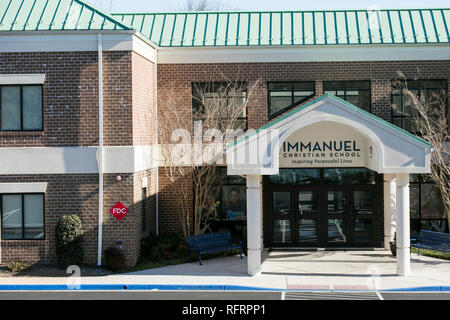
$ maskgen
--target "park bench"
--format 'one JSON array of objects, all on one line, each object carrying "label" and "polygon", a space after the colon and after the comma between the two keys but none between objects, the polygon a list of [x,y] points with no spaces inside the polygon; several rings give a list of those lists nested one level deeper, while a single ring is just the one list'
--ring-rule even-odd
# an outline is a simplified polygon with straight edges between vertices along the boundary
[{"label": "park bench", "polygon": [[242,240],[232,240],[229,232],[219,232],[186,237],[189,248],[190,262],[192,262],[192,253],[197,253],[199,258],[200,265],[202,265],[201,254],[222,251],[237,249],[240,249],[240,256],[242,260]]},{"label": "park bench", "polygon": [[420,256],[420,249],[425,249],[442,252],[450,253],[450,234],[438,232],[422,230],[419,235],[419,239],[411,239],[411,247],[414,247],[418,249],[418,253]]}]

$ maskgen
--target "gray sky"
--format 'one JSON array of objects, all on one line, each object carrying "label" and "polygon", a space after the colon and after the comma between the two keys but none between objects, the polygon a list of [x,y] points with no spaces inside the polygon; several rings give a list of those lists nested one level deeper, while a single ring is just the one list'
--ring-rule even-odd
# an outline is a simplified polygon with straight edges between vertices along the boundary
[{"label": "gray sky", "polygon": [[[260,10],[318,10],[341,9],[366,9],[370,7],[377,7],[381,9],[398,8],[449,8],[450,4],[449,0],[379,0],[375,1],[359,0],[324,0],[316,1],[294,0],[221,0],[225,10],[241,10],[239,11],[251,10],[255,11]],[[111,1],[112,12],[170,12],[182,7],[186,0],[85,0],[92,4],[105,10],[109,11]]]}]

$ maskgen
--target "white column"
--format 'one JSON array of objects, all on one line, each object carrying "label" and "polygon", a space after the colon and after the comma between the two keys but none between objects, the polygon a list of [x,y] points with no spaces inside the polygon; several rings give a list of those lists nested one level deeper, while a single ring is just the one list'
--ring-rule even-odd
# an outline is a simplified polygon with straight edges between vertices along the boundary
[{"label": "white column", "polygon": [[247,245],[248,249],[247,254],[248,262],[247,260],[248,273],[250,276],[261,275],[261,223],[262,219],[261,200],[261,175],[247,175]]},{"label": "white column", "polygon": [[409,174],[397,174],[396,177],[397,190],[396,195],[397,208],[396,213],[396,222],[397,232],[396,237],[397,251],[397,274],[401,276],[405,276],[410,274],[410,207],[409,184]]},{"label": "white column", "polygon": [[384,174],[384,246],[386,250],[389,250],[390,248],[389,242],[393,242],[396,229],[396,213],[395,215],[396,207],[396,182],[394,174]]}]

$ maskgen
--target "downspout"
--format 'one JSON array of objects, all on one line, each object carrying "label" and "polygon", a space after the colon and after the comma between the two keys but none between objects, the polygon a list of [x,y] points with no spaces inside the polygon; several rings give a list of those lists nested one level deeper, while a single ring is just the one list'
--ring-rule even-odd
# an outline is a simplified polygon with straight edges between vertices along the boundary
[{"label": "downspout", "polygon": [[158,48],[155,48],[155,61],[154,84],[155,91],[154,96],[155,102],[156,132],[156,158],[155,156],[156,162],[156,180],[155,184],[156,192],[156,202],[155,207],[156,212],[155,219],[155,232],[157,237],[159,234],[159,142],[158,109],[158,76],[157,78],[158,70]]},{"label": "downspout", "polygon": [[103,221],[102,217],[103,211],[103,84],[102,51],[102,35],[100,32],[98,35],[98,88],[99,96],[98,94],[99,114],[99,138],[98,161],[99,183],[99,201],[98,205],[99,209],[98,214],[98,258],[97,265],[101,267],[102,261],[102,225]]}]

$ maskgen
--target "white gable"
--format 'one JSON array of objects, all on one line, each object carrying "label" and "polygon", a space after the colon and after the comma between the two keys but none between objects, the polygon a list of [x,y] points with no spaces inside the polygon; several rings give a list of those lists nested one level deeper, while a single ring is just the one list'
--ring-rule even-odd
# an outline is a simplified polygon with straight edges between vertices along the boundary
[{"label": "white gable", "polygon": [[227,163],[229,175],[237,175],[256,174],[269,175],[278,174],[279,167],[365,167],[380,173],[430,173],[430,145],[426,142],[387,122],[348,103],[332,95],[323,95],[304,106],[287,114],[239,140],[227,148]]}]

